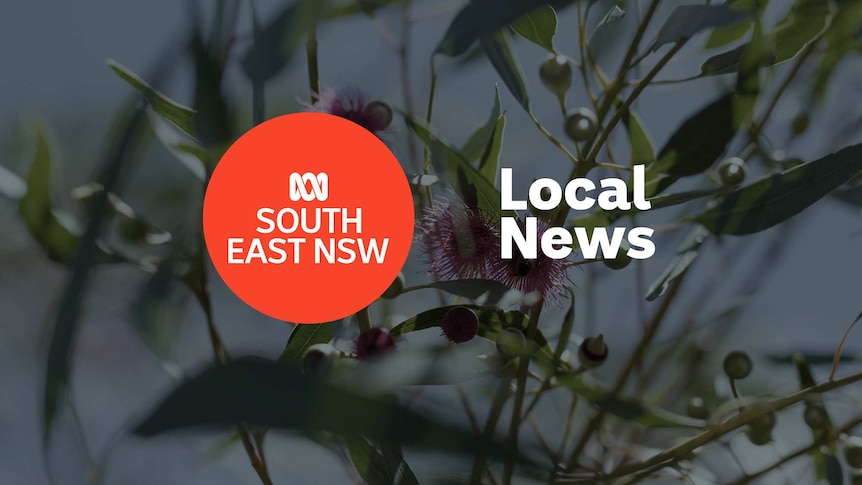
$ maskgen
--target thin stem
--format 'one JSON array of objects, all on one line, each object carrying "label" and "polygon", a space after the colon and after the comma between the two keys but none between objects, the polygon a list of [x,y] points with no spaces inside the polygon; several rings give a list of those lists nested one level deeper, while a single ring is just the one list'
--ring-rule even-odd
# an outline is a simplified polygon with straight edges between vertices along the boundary
[{"label": "thin stem", "polygon": [[[496,426],[505,403],[510,394],[510,390],[511,378],[507,375],[500,379],[486,422],[482,437],[489,441],[493,438]],[[486,467],[486,456],[480,451],[475,455],[473,464],[470,483],[473,485],[481,485],[481,480],[483,471]],[[506,368],[502,372],[509,372]]]},{"label": "thin stem", "polygon": [[[684,273],[672,283],[659,308],[654,315],[650,323],[645,330],[636,348],[615,381],[610,395],[615,396],[621,391],[632,372],[641,362],[668,310],[671,303],[675,298],[686,273]],[[603,408],[590,422],[580,438],[568,460],[566,469],[570,470],[574,468],[580,455],[583,451],[593,434],[600,428],[606,414]]]},{"label": "thin stem", "polygon": [[[758,479],[779,468],[785,464],[798,458],[809,454],[823,445],[828,442],[828,435],[824,435],[824,439],[816,441],[789,454],[772,464],[754,473],[748,474],[727,485],[745,485]],[[857,417],[842,425],[835,434],[847,433],[851,431],[862,424],[862,417]]]},{"label": "thin stem", "polygon": [[[252,123],[255,126],[261,123],[265,120],[265,83],[255,76],[252,80]],[[253,41],[256,45],[260,38],[260,26],[257,14],[256,5],[254,0],[250,0],[249,4],[251,12],[251,16],[253,33]]]},{"label": "thin stem", "polygon": [[[517,455],[519,431],[522,418],[522,411],[525,393],[526,383],[530,362],[530,355],[522,355],[519,359],[519,366],[517,380],[516,393],[514,399],[508,441],[509,454],[505,462],[503,479],[503,483],[507,485],[511,483],[511,479],[514,471],[515,457]],[[534,341],[543,305],[543,301],[539,301],[534,307],[530,314],[527,326],[526,337],[528,341]]]},{"label": "thin stem", "polygon": [[860,314],[849,326],[845,332],[836,349],[833,359],[831,370],[829,376],[829,380],[833,380],[839,364],[844,345],[851,332],[855,326],[862,318],[862,314]]},{"label": "thin stem", "polygon": [[754,406],[726,421],[711,427],[690,439],[659,453],[644,461],[624,466],[605,476],[592,478],[588,481],[578,480],[569,481],[569,483],[602,483],[647,469],[655,467],[663,467],[674,460],[687,456],[698,448],[714,441],[758,419],[767,414],[776,412],[803,401],[811,396],[825,393],[830,391],[862,380],[862,371],[834,380],[826,381],[796,392],[787,396]]},{"label": "thin stem", "polygon": [[307,66],[311,103],[313,104],[317,102],[320,94],[318,60],[318,56],[317,52],[318,46],[316,28],[316,24],[312,24],[307,35],[306,48]]},{"label": "thin stem", "polygon": [[372,325],[369,311],[369,307],[367,307],[356,313],[360,333],[363,333],[371,329]]}]

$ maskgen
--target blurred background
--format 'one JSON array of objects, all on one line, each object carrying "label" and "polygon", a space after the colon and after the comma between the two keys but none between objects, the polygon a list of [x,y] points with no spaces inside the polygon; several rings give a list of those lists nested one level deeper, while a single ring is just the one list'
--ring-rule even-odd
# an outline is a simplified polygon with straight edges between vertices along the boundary
[{"label": "blurred background", "polygon": [[[258,484],[240,445],[227,443],[227,434],[188,432],[147,440],[131,437],[124,431],[172,387],[178,374],[202,367],[213,358],[202,313],[189,295],[184,296],[165,353],[156,356],[133,327],[132,307],[146,278],[139,270],[122,265],[100,267],[87,293],[72,378],[73,406],[62,411],[50,448],[43,453],[41,415],[48,326],[68,274],[64,265],[49,261],[27,233],[14,202],[2,198],[0,242],[0,483],[43,485],[52,472],[57,483],[85,483],[94,466],[101,472],[100,483]],[[34,148],[33,123],[48,126],[58,162],[53,182],[59,206],[72,206],[68,190],[92,180],[96,164],[103,157],[118,108],[135,93],[105,65],[110,57],[145,77],[164,52],[183,53],[189,13],[181,1],[155,0],[144,2],[34,0],[0,5],[0,165],[23,177]],[[741,386],[765,394],[786,392],[798,386],[792,365],[776,362],[796,352],[830,356],[850,321],[860,312],[860,208],[828,197],[786,224],[743,239],[727,238],[707,243],[663,332],[669,335],[694,314],[704,319],[745,298],[743,311],[735,318],[699,336],[715,351],[701,379],[708,388],[719,374],[724,349],[741,348],[756,356],[755,374]],[[463,1],[414,0],[405,13],[400,5],[379,9],[373,17],[361,15],[326,22],[318,30],[321,83],[335,88],[354,86],[398,108],[405,107],[401,66],[393,44],[409,24],[408,76],[416,111],[423,116],[430,82],[429,57]],[[571,167],[539,133],[484,58],[472,60],[439,59],[434,124],[445,138],[460,145],[488,116],[498,82],[508,123],[501,165],[540,177],[565,178]],[[664,270],[688,230],[656,234],[657,255],[621,271],[590,280],[590,272],[574,268],[570,274],[590,305],[579,305],[576,332],[605,334],[613,355],[624,356],[637,340],[644,319],[658,303],[644,301],[645,288]],[[765,134],[786,157],[808,161],[862,140],[861,64],[857,55],[849,55],[834,73],[824,104],[809,112],[810,128],[800,137],[788,138],[790,122],[804,106],[800,96],[791,91],[778,106]],[[119,191],[127,202],[163,228],[196,224],[202,195],[200,184],[159,142],[150,144]],[[718,76],[685,83],[650,86],[635,106],[656,147],[660,147],[682,120],[734,84],[734,77]],[[231,353],[278,357],[290,332],[290,326],[258,314],[234,297],[213,273],[215,320]],[[278,484],[346,483],[349,473],[337,456],[301,438],[271,433],[267,446],[272,477]],[[546,54],[537,46],[516,38],[515,45],[536,117],[562,140],[562,121],[556,99],[541,86],[537,71]],[[289,66],[267,84],[267,116],[297,111],[308,97],[304,55],[300,51]],[[635,30],[637,0],[623,4],[628,14],[594,39],[602,65],[613,71]],[[800,419],[791,418],[777,431],[775,444],[752,453],[740,443],[742,460],[770,459],[799,446],[808,435]],[[714,52],[703,51],[704,34],[698,34],[662,72],[659,79],[679,79],[697,74],[701,62]],[[237,121],[241,131],[251,127],[251,87],[235,62],[228,64],[225,91],[238,108]],[[191,64],[184,61],[158,89],[183,104],[192,104]],[[574,9],[559,11],[558,49],[575,58],[578,49]],[[392,324],[429,306],[421,294],[413,293],[392,302]],[[391,137],[405,170],[412,173],[406,127],[397,120]],[[859,407],[858,388],[845,390],[830,410],[840,417]],[[247,3],[240,2],[237,51],[246,49],[252,27]],[[566,404],[550,399],[538,419],[553,427]],[[409,286],[427,281],[414,256],[404,271]],[[766,23],[780,19],[791,0],[772,0]],[[565,309],[543,315],[542,330],[552,335]],[[287,2],[258,2],[260,19],[269,19]],[[418,474],[446,463],[432,456],[412,465]],[[862,349],[862,336],[850,337],[844,351],[851,357]],[[654,18],[663,20],[676,5],[696,2],[665,1]],[[586,105],[588,99],[574,88],[569,94],[568,107]],[[594,22],[614,4],[601,0],[591,9]],[[667,222],[675,209],[647,218],[645,224]],[[770,79],[780,79],[789,62],[771,70]],[[516,180],[515,192],[524,194],[530,179]],[[200,2],[203,15],[212,15],[211,2]],[[598,376],[613,376],[614,359]],[[817,378],[825,378],[829,367],[817,366]],[[439,390],[440,399],[455,399],[454,394]],[[643,62],[646,70],[657,60],[652,55]],[[650,39],[660,24],[657,20],[645,38]],[[849,361],[841,372],[860,367]],[[799,77],[812,76],[813,63]]]}]

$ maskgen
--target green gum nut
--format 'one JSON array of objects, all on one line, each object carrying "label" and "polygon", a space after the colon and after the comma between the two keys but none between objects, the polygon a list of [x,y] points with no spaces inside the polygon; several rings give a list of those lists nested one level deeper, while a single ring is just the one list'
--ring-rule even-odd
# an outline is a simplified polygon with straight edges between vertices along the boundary
[{"label": "green gum nut", "polygon": [[495,342],[497,350],[503,357],[512,358],[522,355],[526,352],[526,338],[521,330],[511,327],[507,327],[500,331],[497,336]]},{"label": "green gum nut", "polygon": [[544,86],[551,92],[561,97],[571,86],[572,80],[572,69],[565,57],[552,54],[540,65],[540,78]]},{"label": "green gum nut", "polygon": [[567,114],[564,125],[564,130],[567,136],[572,140],[576,142],[582,142],[594,136],[598,130],[598,120],[596,115],[592,110],[582,107],[571,110]]},{"label": "green gum nut", "polygon": [[743,182],[746,175],[746,169],[745,162],[741,159],[737,157],[732,157],[721,162],[718,167],[718,171],[722,184],[729,186],[734,186]]},{"label": "green gum nut", "polygon": [[579,351],[578,355],[579,361],[584,369],[591,369],[599,367],[607,360],[609,352],[602,334],[593,337],[589,337],[584,340],[579,347]]},{"label": "green gum nut", "polygon": [[728,353],[723,362],[723,370],[728,377],[735,380],[740,380],[745,378],[751,373],[753,366],[751,359],[745,352],[739,351],[733,351]]}]

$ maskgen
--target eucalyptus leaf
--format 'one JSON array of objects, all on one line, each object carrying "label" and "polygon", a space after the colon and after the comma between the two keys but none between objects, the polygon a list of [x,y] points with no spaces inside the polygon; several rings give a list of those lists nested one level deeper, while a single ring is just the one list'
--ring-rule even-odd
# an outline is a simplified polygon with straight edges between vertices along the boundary
[{"label": "eucalyptus leaf", "polygon": [[425,143],[437,146],[444,152],[447,164],[454,164],[453,171],[462,170],[471,183],[476,187],[479,207],[483,210],[498,217],[501,215],[501,195],[494,185],[484,177],[454,148],[440,139],[423,121],[403,114],[407,126]]},{"label": "eucalyptus leaf", "polygon": [[728,144],[736,134],[737,129],[734,123],[734,94],[726,94],[700,110],[684,121],[660,151],[656,162],[646,166],[646,195],[651,197],[659,193],[680,177],[700,174],[710,167],[724,152]]},{"label": "eucalyptus leaf", "polygon": [[[828,0],[796,0],[791,8],[782,21],[777,25],[775,30],[764,36],[765,41],[770,45],[768,61],[763,65],[772,65],[786,61],[794,57],[826,27],[831,13],[831,8]],[[712,56],[701,65],[701,75],[716,75],[736,72],[739,68],[743,52],[748,48],[749,42],[725,52]],[[746,32],[754,23],[747,23]]]},{"label": "eucalyptus leaf", "polygon": [[550,5],[544,5],[527,13],[511,24],[512,29],[520,36],[542,47],[552,53],[556,52],[554,46],[553,40],[557,27],[557,16],[555,11]]},{"label": "eucalyptus leaf", "polygon": [[520,291],[511,288],[497,281],[481,279],[468,279],[464,280],[455,280],[434,282],[427,285],[427,287],[441,290],[453,295],[465,297],[479,305],[492,307],[495,306],[505,307],[520,302],[522,295]]},{"label": "eucalyptus leaf", "polygon": [[[196,141],[187,139],[177,132],[175,128],[159,116],[154,115],[150,115],[149,120],[155,136],[169,152],[174,155],[179,162],[186,168],[198,179],[202,181],[206,180],[207,165],[204,161],[209,159],[208,152],[204,148],[199,146]],[[197,151],[194,153],[189,149],[190,147]]]},{"label": "eucalyptus leaf", "polygon": [[418,480],[404,459],[401,447],[395,443],[377,447],[361,436],[345,436],[345,442],[355,468],[368,485],[418,485]]},{"label": "eucalyptus leaf", "polygon": [[223,365],[216,364],[191,377],[169,393],[133,431],[137,436],[148,437],[183,428],[206,426],[230,426],[239,422],[298,432],[327,431],[345,435],[364,436],[372,440],[454,453],[474,453],[478,450],[500,458],[508,453],[503,445],[486,439],[436,418],[420,414],[388,398],[375,398],[339,388],[319,379],[301,373],[298,369],[267,360],[247,357],[235,359]]},{"label": "eucalyptus leaf", "polygon": [[848,147],[819,159],[770,176],[738,190],[729,195],[717,206],[700,215],[697,220],[715,234],[743,235],[759,232],[782,222],[799,213],[862,171],[862,143]]},{"label": "eucalyptus leaf", "polygon": [[470,2],[461,10],[457,13],[434,52],[452,57],[459,56],[467,52],[472,45],[482,37],[493,35],[508,25],[515,23],[523,16],[539,8],[549,6],[558,11],[574,2],[570,0],[475,0]]},{"label": "eucalyptus leaf", "polygon": [[499,88],[495,84],[495,94],[494,105],[487,121],[476,129],[467,141],[462,147],[460,151],[463,155],[464,159],[471,163],[479,159],[485,152],[495,132],[501,113],[501,106]]},{"label": "eucalyptus leaf", "polygon": [[479,173],[490,182],[496,186],[499,169],[499,160],[502,148],[503,138],[506,122],[506,116],[504,112],[499,118],[495,126],[494,131],[480,162],[479,169]]},{"label": "eucalyptus leaf", "polygon": [[279,363],[298,366],[306,350],[314,344],[329,343],[333,337],[333,322],[319,324],[299,324],[295,325],[288,339],[286,346],[278,360]]},{"label": "eucalyptus leaf", "polygon": [[662,274],[651,284],[646,296],[646,301],[652,301],[663,295],[669,287],[670,283],[682,275],[691,265],[697,257],[700,246],[704,243],[709,236],[709,232],[702,226],[696,225],[682,243],[668,266]]},{"label": "eucalyptus leaf", "polygon": [[148,102],[152,110],[168,121],[172,123],[186,134],[194,138],[195,134],[194,125],[195,111],[172,100],[152,87],[139,76],[113,59],[108,59],[107,64],[117,75],[141,94]]},{"label": "eucalyptus leaf", "polygon": [[617,5],[613,5],[610,9],[602,18],[596,25],[592,31],[589,36],[590,39],[603,29],[602,28],[609,24],[613,23],[621,19],[626,15],[626,11],[621,8]]},{"label": "eucalyptus leaf", "polygon": [[529,97],[527,92],[527,88],[511,47],[511,43],[509,35],[504,30],[491,35],[482,36],[480,39],[481,44],[492,65],[501,77],[504,83],[518,102],[526,111],[530,112],[529,103]]},{"label": "eucalyptus leaf", "polygon": [[579,373],[568,373],[557,376],[558,382],[589,402],[601,409],[625,420],[630,421],[649,427],[677,427],[701,429],[707,425],[706,421],[676,414],[647,404],[638,400],[615,395]]},{"label": "eucalyptus leaf", "polygon": [[676,7],[660,29],[655,40],[651,46],[650,52],[655,52],[665,44],[678,42],[689,38],[705,29],[727,27],[743,21],[749,17],[749,13],[743,10],[733,8],[725,4],[720,5],[685,5]]}]

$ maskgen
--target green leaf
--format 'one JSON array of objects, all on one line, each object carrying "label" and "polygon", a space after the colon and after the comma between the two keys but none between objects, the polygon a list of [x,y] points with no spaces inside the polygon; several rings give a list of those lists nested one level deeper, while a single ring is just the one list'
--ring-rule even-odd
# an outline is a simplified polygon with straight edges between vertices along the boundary
[{"label": "green leaf", "polygon": [[267,24],[263,26],[255,41],[242,57],[241,62],[242,69],[248,78],[257,82],[265,82],[280,72],[288,63],[291,59],[294,51],[305,39],[308,32],[312,26],[332,12],[328,0],[301,0],[287,6]]},{"label": "green leaf", "polygon": [[743,51],[740,61],[739,70],[737,77],[736,89],[737,95],[734,101],[734,117],[733,126],[742,126],[750,121],[760,90],[760,67],[770,62],[768,58],[770,54],[763,34],[759,17],[755,17],[753,24],[752,36],[751,40]]},{"label": "green leaf", "polygon": [[683,122],[659,153],[657,162],[647,165],[646,170],[646,193],[648,197],[658,194],[674,181],[681,177],[700,174],[711,166],[724,152],[727,145],[735,135],[737,130],[734,124],[734,94],[726,94],[702,109]]},{"label": "green leaf", "polygon": [[518,102],[526,111],[530,111],[527,89],[511,48],[511,43],[509,35],[504,30],[492,35],[482,36],[480,39],[481,44],[492,65],[501,77],[504,83]]},{"label": "green leaf", "polygon": [[443,38],[434,52],[452,57],[459,56],[467,52],[472,45],[482,37],[491,36],[506,26],[515,23],[523,16],[541,7],[549,6],[557,10],[574,3],[570,0],[475,0],[468,3],[455,17],[449,26]]},{"label": "green leaf", "polygon": [[46,252],[50,259],[59,262],[69,262],[77,249],[81,229],[77,221],[69,213],[52,208],[51,186],[52,158],[47,136],[40,127],[36,133],[36,147],[26,180],[26,187],[24,195],[18,201],[19,212],[31,236]]},{"label": "green leaf", "polygon": [[185,381],[170,393],[133,431],[137,436],[150,437],[177,429],[202,426],[230,426],[240,422],[248,424],[301,432],[327,431],[343,435],[364,436],[371,440],[449,452],[472,454],[480,450],[498,458],[507,454],[504,446],[442,421],[414,411],[388,398],[378,399],[342,389],[303,373],[296,368],[257,358],[239,358],[222,365],[214,365]]},{"label": "green leaf", "polygon": [[722,47],[742,38],[751,28],[751,23],[741,22],[740,23],[727,27],[715,29],[708,38],[704,46],[705,49],[713,49]]},{"label": "green leaf", "polygon": [[351,460],[360,476],[370,485],[418,485],[418,480],[404,459],[400,446],[391,444],[377,447],[361,436],[346,436],[345,440]]},{"label": "green leaf", "polygon": [[621,19],[626,15],[626,11],[621,8],[617,5],[613,5],[610,9],[595,26],[589,37],[590,40],[607,25],[615,22]]},{"label": "green leaf", "polygon": [[154,115],[150,115],[149,120],[154,133],[156,137],[171,154],[198,179],[202,181],[206,180],[207,166],[210,164],[205,162],[211,158],[208,151],[202,147],[194,140],[190,140],[179,133],[178,131],[162,118]]},{"label": "green leaf", "polygon": [[476,129],[461,149],[464,159],[471,163],[481,157],[485,152],[495,132],[501,113],[501,105],[500,100],[499,89],[495,84],[495,97],[494,106],[488,120],[481,126]]},{"label": "green leaf", "polygon": [[453,295],[460,296],[467,298],[479,305],[491,307],[497,306],[502,307],[508,306],[519,302],[522,296],[521,292],[496,281],[481,279],[467,279],[463,280],[438,281],[428,284],[427,288],[439,289]]},{"label": "green leaf", "polygon": [[727,27],[738,23],[748,18],[749,14],[743,10],[735,9],[727,5],[684,5],[676,7],[660,29],[655,40],[650,48],[650,52],[655,52],[665,44],[678,42],[689,38],[705,29]]},{"label": "green leaf", "polygon": [[670,283],[682,275],[688,269],[698,256],[699,248],[708,237],[710,233],[702,226],[696,225],[682,243],[668,266],[662,274],[651,284],[646,296],[646,301],[652,301],[663,295],[669,287]]},{"label": "green leaf", "polygon": [[222,90],[224,67],[220,52],[214,52],[204,41],[200,32],[195,32],[191,44],[191,50],[195,71],[194,108],[197,115],[194,120],[194,129],[202,145],[207,148],[225,146],[233,140],[233,126],[227,101]]},{"label": "green leaf", "polygon": [[512,29],[520,36],[542,47],[552,53],[556,52],[554,47],[553,40],[557,27],[557,16],[555,11],[550,5],[544,5],[529,12],[510,25]]},{"label": "green leaf", "polygon": [[[766,35],[762,35],[764,45],[757,48],[764,60],[760,65],[774,65],[793,58],[826,27],[831,10],[829,0],[796,0],[792,7],[781,22],[777,26],[775,30]],[[749,44],[747,43],[728,51],[712,56],[701,65],[701,75],[716,75],[736,72],[740,67],[740,61]],[[749,28],[753,23],[746,24]],[[771,43],[771,49],[766,48]]]},{"label": "green leaf", "polygon": [[496,187],[500,154],[501,152],[506,121],[506,116],[504,112],[497,121],[492,137],[489,141],[488,145],[480,163],[478,172]]},{"label": "green leaf", "polygon": [[632,164],[643,164],[652,162],[656,159],[652,142],[637,114],[628,109],[623,115],[622,120],[628,132],[631,151],[631,157]]},{"label": "green leaf", "polygon": [[782,222],[799,213],[833,190],[840,186],[862,171],[862,144],[848,147],[819,159],[770,176],[734,192],[718,205],[699,216],[697,220],[703,224],[714,234],[726,234],[741,235],[759,232]]},{"label": "green leaf", "polygon": [[333,322],[318,324],[297,324],[292,331],[285,348],[277,362],[292,365],[298,365],[301,361],[303,355],[308,348],[316,344],[327,343],[331,341],[333,337]]},{"label": "green leaf", "polygon": [[591,381],[580,373],[568,373],[557,376],[558,382],[594,405],[608,412],[625,420],[635,422],[648,427],[668,427],[703,428],[707,425],[706,421],[675,414],[670,412],[644,403],[635,399],[617,396],[605,389],[599,384]]},{"label": "green leaf", "polygon": [[826,479],[829,485],[843,485],[844,481],[844,474],[842,466],[840,462],[833,453],[825,453],[824,455]]},{"label": "green leaf", "polygon": [[148,102],[153,111],[172,123],[188,135],[194,138],[194,125],[195,111],[172,100],[152,87],[139,76],[124,66],[112,59],[108,59],[107,63],[110,68],[122,79],[129,84],[143,96]]},{"label": "green leaf", "polygon": [[508,326],[515,326],[519,328],[526,328],[527,316],[521,312],[515,311],[506,312],[491,308],[473,305],[452,305],[422,312],[402,322],[391,329],[390,333],[394,338],[412,332],[440,326],[444,315],[452,308],[461,307],[466,307],[474,310],[479,318],[480,328],[480,334],[491,335]]},{"label": "green leaf", "polygon": [[452,171],[462,170],[471,183],[476,186],[479,206],[482,210],[497,217],[501,216],[501,195],[494,185],[484,177],[464,158],[462,154],[443,141],[427,127],[424,121],[410,117],[404,113],[404,118],[407,125],[423,142],[439,147],[444,153],[446,162],[453,165]]}]

